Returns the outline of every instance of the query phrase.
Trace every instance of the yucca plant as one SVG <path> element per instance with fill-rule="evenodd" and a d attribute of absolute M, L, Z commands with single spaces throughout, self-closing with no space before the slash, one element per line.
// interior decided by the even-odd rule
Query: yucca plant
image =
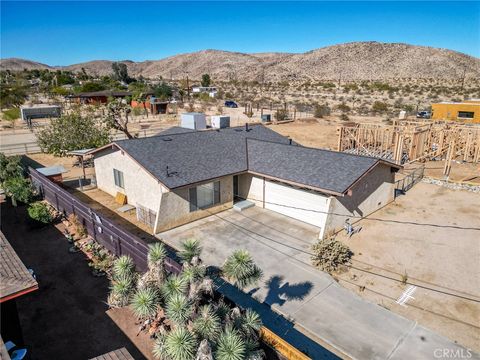
<path fill-rule="evenodd" d="M 113 262 L 113 266 L 112 268 L 113 274 L 113 278 L 120 278 L 130 276 L 133 278 L 135 275 L 135 265 L 133 261 L 129 256 L 123 255 L 117 259 Z"/>
<path fill-rule="evenodd" d="M 153 353 L 156 358 L 164 360 L 194 360 L 197 347 L 197 342 L 193 334 L 191 334 L 185 327 L 177 327 L 165 335 L 158 338 L 154 346 Z"/>
<path fill-rule="evenodd" d="M 176 275 L 172 275 L 165 281 L 161 288 L 161 293 L 166 302 L 172 296 L 178 294 L 183 295 L 187 293 L 188 289 L 188 283 L 185 278 Z"/>
<path fill-rule="evenodd" d="M 181 261 L 191 263 L 193 258 L 195 257 L 199 258 L 202 250 L 202 248 L 200 245 L 198 240 L 194 239 L 187 239 L 181 244 L 182 248 L 183 249 L 178 252 L 178 256 L 183 260 Z"/>
<path fill-rule="evenodd" d="M 263 275 L 262 270 L 256 265 L 248 252 L 244 250 L 237 250 L 226 259 L 222 269 L 223 275 L 236 286 L 243 289 L 243 288 L 254 285 L 260 280 Z"/>
<path fill-rule="evenodd" d="M 193 322 L 193 331 L 199 338 L 208 340 L 213 341 L 218 337 L 220 333 L 222 328 L 220 318 L 215 312 L 211 305 L 206 305 L 200 308 L 198 316 Z"/>
<path fill-rule="evenodd" d="M 111 307 L 121 307 L 129 305 L 130 298 L 135 288 L 135 285 L 132 276 L 120 276 L 113 280 L 109 290 L 111 290 L 107 300 L 108 305 Z"/>
<path fill-rule="evenodd" d="M 185 325 L 192 315 L 193 309 L 191 302 L 187 298 L 187 297 L 181 294 L 175 294 L 170 297 L 166 303 L 165 309 L 165 313 L 168 319 L 177 325 Z"/>
<path fill-rule="evenodd" d="M 160 242 L 156 242 L 155 244 L 149 246 L 148 259 L 149 266 L 159 263 L 163 263 L 167 255 L 167 251 L 164 244 Z"/>
<path fill-rule="evenodd" d="M 246 344 L 239 332 L 228 326 L 220 335 L 217 344 L 217 348 L 215 354 L 215 358 L 218 360 L 241 360 L 245 359 L 247 349 Z"/>
<path fill-rule="evenodd" d="M 206 274 L 206 270 L 205 266 L 199 265 L 191 265 L 188 263 L 184 263 L 183 269 L 182 270 L 181 277 L 191 283 L 192 282 L 203 279 L 204 278 Z"/>
<path fill-rule="evenodd" d="M 251 309 L 246 309 L 245 313 L 241 317 L 240 328 L 239 330 L 248 337 L 255 338 L 262 326 L 262 322 L 260 317 L 258 313 L 257 313 Z"/>
<path fill-rule="evenodd" d="M 251 339 L 247 339 L 245 340 L 246 350 L 246 354 L 245 359 L 250 360 L 260 360 L 264 359 L 265 355 L 264 351 L 263 350 L 259 348 L 259 344 L 257 340 Z"/>
<path fill-rule="evenodd" d="M 135 316 L 140 319 L 147 319 L 152 318 L 156 315 L 158 307 L 158 295 L 155 290 L 150 288 L 140 289 L 132 296 L 131 305 L 132 310 Z"/>
<path fill-rule="evenodd" d="M 217 303 L 215 306 L 215 312 L 216 314 L 222 322 L 222 323 L 225 322 L 226 319 L 230 311 L 230 308 L 224 301 L 222 297 Z"/>

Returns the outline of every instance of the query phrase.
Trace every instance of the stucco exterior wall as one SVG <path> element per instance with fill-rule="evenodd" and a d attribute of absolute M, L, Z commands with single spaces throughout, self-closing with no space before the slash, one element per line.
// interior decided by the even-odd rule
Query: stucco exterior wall
<path fill-rule="evenodd" d="M 204 210 L 190 211 L 189 188 L 186 188 L 163 193 L 161 199 L 161 203 L 159 207 L 155 229 L 155 233 L 167 230 L 193 221 L 228 209 L 233 206 L 233 176 L 227 176 L 219 179 L 220 183 L 220 204 L 214 206 Z"/>
<path fill-rule="evenodd" d="M 127 155 L 118 150 L 105 150 L 96 154 L 94 160 L 97 185 L 99 189 L 115 197 L 117 192 L 124 193 L 127 197 L 127 202 L 134 206 L 141 205 L 157 213 L 160 204 L 161 198 L 163 192 L 168 191 L 163 186 L 131 158 Z M 115 185 L 113 168 L 123 172 L 124 182 L 124 189 L 120 188 Z"/>
<path fill-rule="evenodd" d="M 344 223 L 348 216 L 366 216 L 387 204 L 394 199 L 394 183 L 395 175 L 391 170 L 390 166 L 383 164 L 379 164 L 367 175 L 363 178 L 353 187 L 351 196 L 337 197 L 332 197 L 330 212 L 334 214 L 342 214 L 346 216 L 330 215 L 327 222 L 326 232 L 343 228 Z M 352 222 L 357 219 L 351 219 Z"/>

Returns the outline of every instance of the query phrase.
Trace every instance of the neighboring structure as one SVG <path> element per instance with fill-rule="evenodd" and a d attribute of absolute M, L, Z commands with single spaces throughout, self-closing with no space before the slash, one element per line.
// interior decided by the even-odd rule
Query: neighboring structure
<path fill-rule="evenodd" d="M 30 105 L 32 106 L 23 105 L 20 107 L 21 119 L 29 123 L 33 119 L 42 118 L 61 117 L 61 107 L 57 105 L 43 104 L 38 104 L 36 105 Z"/>
<path fill-rule="evenodd" d="M 171 102 L 156 98 L 151 92 L 150 94 L 146 94 L 146 100 L 142 102 L 143 101 L 138 101 L 132 100 L 130 105 L 134 108 L 140 108 L 145 109 L 154 115 L 159 114 L 166 114 L 167 112 L 168 104 Z"/>
<path fill-rule="evenodd" d="M 106 104 L 109 98 L 123 98 L 128 97 L 132 95 L 129 91 L 110 91 L 104 90 L 106 91 L 87 92 L 81 93 L 74 95 L 68 96 L 68 98 L 73 99 L 75 102 L 83 104 L 89 104 L 93 105 L 102 104 Z"/>
<path fill-rule="evenodd" d="M 216 116 L 211 116 L 211 127 L 217 129 L 226 128 L 230 127 L 230 118 L 229 116 L 221 115 L 214 115 Z"/>
<path fill-rule="evenodd" d="M 63 176 L 62 174 L 67 172 L 67 170 L 61 165 L 54 165 L 56 166 L 44 167 L 36 169 L 37 171 L 46 177 L 53 182 L 62 185 L 63 181 Z"/>
<path fill-rule="evenodd" d="M 11 341 L 19 345 L 23 345 L 22 333 L 17 311 L 16 303 L 16 299 L 38 289 L 38 283 L 22 262 L 2 232 L 0 230 L 0 291 L 1 327 L 0 325 L 1 337 L 6 341 Z"/>
<path fill-rule="evenodd" d="M 189 113 L 185 113 L 181 114 L 181 127 L 184 128 L 198 130 L 202 130 L 206 129 L 206 117 L 204 113 L 195 112 L 191 112 Z"/>
<path fill-rule="evenodd" d="M 341 228 L 348 216 L 366 216 L 391 201 L 394 195 L 394 174 L 401 166 L 379 159 L 299 146 L 287 138 L 261 125 L 201 131 L 196 131 L 183 128 L 173 128 L 159 136 L 147 138 L 118 141 L 93 151 L 98 188 L 114 196 L 119 192 L 126 194 L 128 203 L 137 207 L 137 212 L 148 210 L 154 217 L 152 232 L 157 233 L 230 208 L 235 201 L 246 199 L 266 208 L 317 226 L 321 238 L 328 230 Z"/>
<path fill-rule="evenodd" d="M 480 99 L 474 99 L 470 100 L 466 100 L 462 102 L 444 102 L 432 104 L 432 119 L 437 120 L 452 120 L 456 121 L 476 123 L 480 123 Z"/>
<path fill-rule="evenodd" d="M 206 93 L 212 98 L 214 98 L 218 92 L 216 87 L 209 87 L 197 86 L 193 86 L 192 89 L 192 93 L 195 94 Z"/>

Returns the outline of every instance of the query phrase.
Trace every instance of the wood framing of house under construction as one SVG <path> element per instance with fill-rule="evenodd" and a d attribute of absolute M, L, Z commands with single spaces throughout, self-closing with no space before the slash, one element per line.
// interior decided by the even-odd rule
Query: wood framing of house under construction
<path fill-rule="evenodd" d="M 389 126 L 361 124 L 353 126 L 341 126 L 337 128 L 338 142 L 337 150 L 340 151 L 381 158 L 400 164 L 406 164 L 423 160 L 445 160 L 445 175 L 449 174 L 452 160 L 477 163 L 480 161 L 480 126 L 455 124 L 444 122 L 402 122 Z"/>

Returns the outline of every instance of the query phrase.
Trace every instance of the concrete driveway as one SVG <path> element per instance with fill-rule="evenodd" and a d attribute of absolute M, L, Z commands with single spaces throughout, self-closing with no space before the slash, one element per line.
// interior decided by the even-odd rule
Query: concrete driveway
<path fill-rule="evenodd" d="M 221 266 L 227 256 L 237 249 L 245 249 L 249 251 L 257 263 L 264 270 L 264 277 L 257 288 L 246 289 L 256 300 L 267 305 L 295 323 L 295 328 L 312 335 L 314 339 L 333 348 L 344 357 L 359 359 L 403 359 L 407 357 L 419 359 L 435 359 L 435 351 L 440 348 L 467 351 L 452 342 L 418 325 L 375 304 L 367 302 L 351 292 L 338 285 L 331 276 L 310 266 L 310 248 L 318 236 L 318 229 L 312 226 L 265 209 L 254 207 L 241 212 L 230 210 L 214 215 L 157 235 L 162 240 L 176 248 L 186 239 L 193 238 L 200 240 L 204 250 L 202 256 L 204 263 Z"/>

